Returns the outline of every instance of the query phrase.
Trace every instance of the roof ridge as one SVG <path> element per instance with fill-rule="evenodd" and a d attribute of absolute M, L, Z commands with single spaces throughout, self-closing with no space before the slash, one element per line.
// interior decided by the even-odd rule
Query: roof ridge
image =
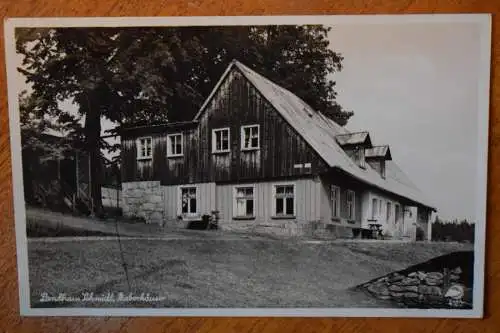
<path fill-rule="evenodd" d="M 358 134 L 365 133 L 369 134 L 369 131 L 355 131 L 357 132 L 352 132 L 340 134 L 335 135 L 337 136 L 347 135 Z"/>
<path fill-rule="evenodd" d="M 289 90 L 281 86 L 235 59 L 228 67 L 207 100 L 199 111 L 200 114 L 208 102 L 233 67 L 237 68 L 250 83 L 284 119 L 325 162 L 330 167 L 342 170 L 351 176 L 375 187 L 406 198 L 416 203 L 433 208 L 422 193 L 407 177 L 393 161 L 392 165 L 397 166 L 394 175 L 387 175 L 386 179 L 381 178 L 377 172 L 369 166 L 365 169 L 360 168 L 347 154 L 338 143 L 336 139 L 336 135 L 351 135 L 364 132 L 369 137 L 369 131 L 360 131 L 352 132 L 337 124 L 321 112 L 314 109 L 301 98 Z M 314 112 L 309 114 L 310 109 Z"/>

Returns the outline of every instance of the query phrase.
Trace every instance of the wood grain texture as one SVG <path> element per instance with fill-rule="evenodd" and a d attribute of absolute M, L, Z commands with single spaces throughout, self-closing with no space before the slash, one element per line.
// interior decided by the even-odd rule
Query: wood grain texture
<path fill-rule="evenodd" d="M 485 320 L 431 319 L 394 319 L 266 318 L 19 318 L 12 192 L 11 172 L 3 33 L 3 19 L 0 43 L 0 107 L 0 254 L 0 332 L 191 332 L 353 332 L 433 332 L 440 333 L 463 332 L 500 332 L 500 222 L 500 210 L 495 203 L 500 199 L 500 168 L 496 167 L 500 160 L 499 148 L 500 136 L 500 95 L 499 76 L 500 46 L 499 42 L 500 26 L 500 16 L 493 16 L 492 88 L 491 93 L 489 178 L 486 275 L 485 290 Z M 274 0 L 266 2 L 259 0 L 192 0 L 134 1 L 120 0 L 0 0 L 0 12 L 3 17 L 38 16 L 146 16 L 227 15 L 334 14 L 415 13 L 462 13 L 477 12 L 500 13 L 500 2 L 496 0 L 341 0 L 336 1 L 318 0 L 301 1 L 293 0 Z"/>

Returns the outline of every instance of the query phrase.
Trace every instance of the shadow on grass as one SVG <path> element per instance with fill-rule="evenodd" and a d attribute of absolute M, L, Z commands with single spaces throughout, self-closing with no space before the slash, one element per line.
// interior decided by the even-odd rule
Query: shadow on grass
<path fill-rule="evenodd" d="M 27 224 L 26 233 L 28 238 L 53 237 L 77 237 L 100 236 L 114 236 L 115 233 L 108 232 L 104 232 L 92 230 L 78 229 L 65 226 L 61 224 L 54 226 L 50 226 L 35 222 L 29 221 Z"/>

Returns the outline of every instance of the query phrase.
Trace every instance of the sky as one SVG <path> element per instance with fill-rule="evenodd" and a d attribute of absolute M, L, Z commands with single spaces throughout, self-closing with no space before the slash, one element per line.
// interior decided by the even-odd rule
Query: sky
<path fill-rule="evenodd" d="M 329 34 L 330 47 L 344 56 L 342 71 L 332 75 L 337 84 L 337 101 L 345 108 L 355 113 L 346 127 L 351 131 L 368 130 L 373 144 L 389 144 L 393 159 L 417 186 L 435 205 L 441 218 L 465 218 L 474 222 L 476 213 L 477 135 L 478 99 L 477 92 L 480 36 L 479 27 L 471 23 L 413 23 L 409 24 L 336 25 Z"/>

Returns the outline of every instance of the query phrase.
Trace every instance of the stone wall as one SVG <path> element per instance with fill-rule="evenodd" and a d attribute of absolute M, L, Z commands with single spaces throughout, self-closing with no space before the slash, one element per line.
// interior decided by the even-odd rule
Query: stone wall
<path fill-rule="evenodd" d="M 300 222 L 296 220 L 290 220 L 272 219 L 268 221 L 244 220 L 219 220 L 219 228 L 222 230 L 254 233 L 259 234 L 267 234 L 276 236 L 293 237 L 309 237 L 321 239 L 353 238 L 353 229 L 350 227 L 342 225 L 336 225 L 319 221 Z"/>
<path fill-rule="evenodd" d="M 429 267 L 427 271 L 424 266 L 416 270 L 412 269 L 393 273 L 361 285 L 360 287 L 368 292 L 375 297 L 380 299 L 393 301 L 403 307 L 416 308 L 470 308 L 472 305 L 472 283 L 459 265 L 453 268 L 449 268 L 435 269 L 438 267 Z"/>
<path fill-rule="evenodd" d="M 140 182 L 127 182 L 122 184 L 122 206 L 124 216 L 134 218 L 143 218 L 146 223 L 155 223 L 163 225 L 164 221 L 164 192 L 159 181 L 142 181 Z"/>

